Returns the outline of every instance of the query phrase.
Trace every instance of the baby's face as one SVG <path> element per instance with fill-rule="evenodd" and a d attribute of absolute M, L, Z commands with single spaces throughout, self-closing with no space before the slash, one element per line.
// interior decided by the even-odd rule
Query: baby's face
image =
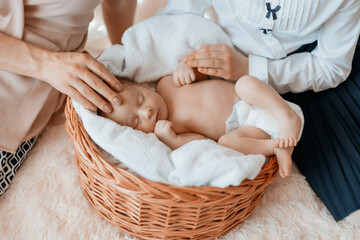
<path fill-rule="evenodd" d="M 108 118 L 122 125 L 130 126 L 134 129 L 140 130 L 147 133 L 154 131 L 155 125 L 158 120 L 165 120 L 168 116 L 168 112 L 166 104 L 163 98 L 153 89 L 149 87 L 136 84 L 128 84 L 123 84 L 124 90 L 120 94 L 122 100 L 122 104 L 120 106 L 112 105 L 113 109 L 113 112 L 108 114 L 101 112 L 101 116 Z"/>

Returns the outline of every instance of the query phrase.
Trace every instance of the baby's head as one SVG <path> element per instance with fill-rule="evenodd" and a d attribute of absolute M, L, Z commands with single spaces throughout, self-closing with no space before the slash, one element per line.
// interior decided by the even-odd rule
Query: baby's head
<path fill-rule="evenodd" d="M 112 120 L 116 122 L 121 125 L 131 126 L 134 129 L 140 130 L 147 133 L 154 131 L 155 125 L 158 120 L 166 120 L 168 116 L 167 106 L 164 100 L 153 88 L 130 81 L 126 80 L 121 80 L 123 87 L 123 91 L 119 93 L 122 100 L 122 104 L 118 106 L 116 105 L 112 105 L 114 111 L 110 113 L 99 112 L 99 115 Z"/>

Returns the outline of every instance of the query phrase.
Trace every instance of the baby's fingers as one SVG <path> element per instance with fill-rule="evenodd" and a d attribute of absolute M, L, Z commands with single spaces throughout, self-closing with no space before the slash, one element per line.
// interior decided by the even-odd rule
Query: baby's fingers
<path fill-rule="evenodd" d="M 193 80 L 192 79 L 190 74 L 188 75 L 186 75 L 185 78 L 185 84 L 191 84 Z"/>
<path fill-rule="evenodd" d="M 181 85 L 180 79 L 178 75 L 173 75 L 173 80 L 174 84 L 178 87 L 182 86 Z"/>

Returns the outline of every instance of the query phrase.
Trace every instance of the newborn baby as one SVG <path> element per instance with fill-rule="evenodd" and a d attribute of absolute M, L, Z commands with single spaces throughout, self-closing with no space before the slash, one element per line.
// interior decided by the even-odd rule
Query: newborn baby
<path fill-rule="evenodd" d="M 191 141 L 208 138 L 216 141 L 221 145 L 234 149 L 245 154 L 262 154 L 266 156 L 276 155 L 278 160 L 281 178 L 289 175 L 292 162 L 291 157 L 292 151 L 298 140 L 302 123 L 298 114 L 302 114 L 299 106 L 285 102 L 277 92 L 265 83 L 252 76 L 243 76 L 234 84 L 220 79 L 200 80 L 204 77 L 196 74 L 182 62 L 172 75 L 165 76 L 159 80 L 156 89 L 127 80 L 122 80 L 124 89 L 120 94 L 124 104 L 119 106 L 113 105 L 113 113 L 100 112 L 100 115 L 119 123 L 147 133 L 154 132 L 159 139 L 171 148 L 175 149 Z"/>

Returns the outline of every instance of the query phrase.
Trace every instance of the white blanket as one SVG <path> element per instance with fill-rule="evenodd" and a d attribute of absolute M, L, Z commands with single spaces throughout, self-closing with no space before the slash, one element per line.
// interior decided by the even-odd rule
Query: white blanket
<path fill-rule="evenodd" d="M 239 185 L 245 178 L 252 179 L 256 177 L 265 161 L 265 157 L 261 155 L 244 155 L 234 150 L 223 147 L 211 140 L 199 140 L 191 142 L 173 151 L 159 140 L 153 133 L 148 134 L 138 131 L 126 126 L 121 126 L 110 120 L 101 117 L 85 109 L 80 105 L 73 101 L 75 109 L 81 118 L 85 128 L 92 140 L 109 153 L 136 173 L 148 179 L 180 186 L 200 186 L 207 185 L 221 187 L 226 187 L 230 185 Z M 123 39 L 123 46 L 115 45 L 106 50 L 99 60 L 107 66 L 114 75 L 131 79 L 141 82 L 145 82 L 157 80 L 163 76 L 171 73 L 182 58 L 191 51 L 198 48 L 202 44 L 211 44 L 220 43 L 232 45 L 230 41 L 224 32 L 215 24 L 211 21 L 194 15 L 165 15 L 151 18 L 135 25 L 125 32 Z"/>

